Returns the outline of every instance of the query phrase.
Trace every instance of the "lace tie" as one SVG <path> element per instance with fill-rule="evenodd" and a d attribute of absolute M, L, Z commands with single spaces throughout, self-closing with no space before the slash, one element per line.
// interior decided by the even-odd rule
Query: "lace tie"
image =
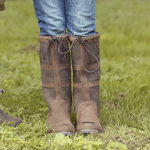
<path fill-rule="evenodd" d="M 61 39 L 63 40 L 61 40 L 58 48 L 58 52 L 63 55 L 64 55 L 64 58 L 62 60 L 65 58 L 65 54 L 69 53 L 72 48 L 72 47 L 76 40 L 82 44 L 84 49 L 83 55 L 82 66 L 85 71 L 89 73 L 93 73 L 97 71 L 99 69 L 100 65 L 100 63 L 96 56 L 94 56 L 94 55 L 89 49 L 88 50 L 89 46 L 86 42 L 90 39 L 85 39 L 81 37 L 72 36 L 68 35 L 66 35 L 66 36 Z M 84 66 L 85 52 L 85 50 L 94 57 L 98 64 L 97 68 L 93 70 L 87 70 Z M 64 52 L 62 52 L 60 51 L 60 47 L 63 41 L 66 37 L 74 37 L 75 38 L 72 43 L 68 51 Z"/>
<path fill-rule="evenodd" d="M 50 47 L 51 42 L 54 46 L 54 47 L 56 54 L 59 64 L 60 66 L 60 60 L 58 54 L 57 47 L 58 49 L 58 42 L 60 42 L 59 38 L 54 36 L 52 37 L 50 38 L 52 39 L 47 39 L 47 40 L 44 51 L 44 60 L 46 60 L 48 55 L 48 51 L 50 48 Z"/>

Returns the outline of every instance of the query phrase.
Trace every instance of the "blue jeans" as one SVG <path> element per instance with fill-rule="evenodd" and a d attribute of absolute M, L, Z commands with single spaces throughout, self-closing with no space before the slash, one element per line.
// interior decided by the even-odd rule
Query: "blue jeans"
<path fill-rule="evenodd" d="M 40 28 L 40 35 L 43 36 L 44 34 L 48 34 L 52 36 L 57 36 L 64 35 L 66 32 L 66 27 L 70 35 L 79 36 L 88 36 L 95 35 L 95 0 L 33 0 L 36 15 L 38 20 L 38 24 Z"/>

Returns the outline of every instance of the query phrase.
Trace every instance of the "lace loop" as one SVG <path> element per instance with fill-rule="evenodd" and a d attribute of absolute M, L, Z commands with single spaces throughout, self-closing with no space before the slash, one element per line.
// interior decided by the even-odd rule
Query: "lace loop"
<path fill-rule="evenodd" d="M 89 45 L 85 42 L 88 42 L 89 39 L 85 39 L 81 37 L 72 36 L 68 35 L 66 35 L 66 36 L 61 39 L 63 40 L 61 40 L 59 45 L 58 50 L 59 53 L 64 55 L 65 58 L 65 54 L 69 53 L 72 48 L 73 44 L 74 46 L 75 41 L 77 41 L 83 45 L 84 50 L 83 55 L 82 66 L 85 71 L 89 73 L 93 73 L 97 71 L 99 69 L 100 65 L 100 63 L 96 56 L 88 49 L 89 47 Z M 92 70 L 87 70 L 84 66 L 85 54 L 85 50 L 94 57 L 97 62 L 98 65 L 97 68 L 91 71 Z M 62 52 L 60 51 L 60 47 L 63 41 L 66 37 L 74 37 L 75 38 L 72 43 L 68 51 L 64 52 Z"/>
<path fill-rule="evenodd" d="M 56 54 L 60 67 L 61 67 L 60 63 L 60 59 L 59 58 L 57 48 L 58 50 L 58 43 L 60 43 L 60 41 L 58 37 L 54 36 L 52 36 L 52 37 L 47 39 L 47 41 L 45 45 L 44 54 L 44 60 L 46 60 L 48 56 L 48 51 L 50 47 L 51 43 L 52 45 L 53 43 Z M 48 36 L 50 36 L 49 34 Z M 47 35 L 46 34 L 46 36 L 47 36 Z M 64 60 L 64 57 L 63 58 Z"/>

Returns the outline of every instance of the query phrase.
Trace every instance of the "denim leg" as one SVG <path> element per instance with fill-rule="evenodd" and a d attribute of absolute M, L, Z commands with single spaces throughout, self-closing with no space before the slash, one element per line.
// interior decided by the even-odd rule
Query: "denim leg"
<path fill-rule="evenodd" d="M 96 34 L 95 31 L 95 0 L 65 0 L 65 8 L 66 20 L 66 24 L 68 31 L 70 35 L 81 36 L 91 36 Z"/>
<path fill-rule="evenodd" d="M 36 16 L 38 20 L 38 24 L 40 28 L 40 35 L 43 36 L 45 34 L 50 34 L 52 36 L 59 36 L 65 34 L 66 30 L 65 21 L 64 1 L 65 0 L 33 0 Z"/>

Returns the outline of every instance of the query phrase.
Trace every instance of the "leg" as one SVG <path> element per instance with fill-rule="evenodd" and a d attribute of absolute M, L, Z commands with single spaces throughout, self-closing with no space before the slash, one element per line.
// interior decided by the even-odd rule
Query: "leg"
<path fill-rule="evenodd" d="M 40 35 L 43 36 L 44 34 L 48 34 L 52 36 L 57 36 L 64 35 L 66 31 L 65 22 L 64 4 L 64 0 L 33 0 L 35 11 L 38 20 L 38 24 L 40 28 Z"/>
<path fill-rule="evenodd" d="M 65 0 L 65 6 L 66 22 L 66 26 L 70 35 L 79 36 L 89 36 L 97 34 L 95 32 L 95 0 Z"/>
<path fill-rule="evenodd" d="M 64 56 L 58 54 L 58 47 L 55 45 L 58 45 L 60 40 L 65 36 L 63 35 L 64 36 L 50 37 L 42 36 L 38 36 L 38 40 L 40 44 L 40 50 L 39 52 L 41 69 L 42 87 L 44 99 L 45 99 L 49 107 L 47 121 L 47 125 L 49 126 L 48 133 L 52 133 L 54 131 L 57 133 L 69 134 L 73 132 L 73 128 L 72 124 L 70 120 L 71 107 L 72 103 L 71 88 L 71 77 L 70 60 L 70 56 L 68 53 L 66 56 L 63 60 L 59 60 Z M 68 38 L 61 44 L 64 44 L 60 47 L 61 51 L 64 51 L 68 50 Z"/>
<path fill-rule="evenodd" d="M 73 132 L 73 127 L 70 119 L 71 107 L 72 103 L 71 88 L 71 79 L 70 58 L 70 54 L 67 54 L 63 60 L 63 55 L 58 54 L 58 47 L 60 40 L 64 37 L 65 31 L 65 19 L 64 4 L 64 0 L 34 0 L 35 11 L 38 19 L 41 32 L 41 36 L 38 36 L 38 40 L 40 45 L 40 49 L 39 53 L 41 69 L 42 87 L 43 94 L 44 98 L 48 105 L 49 109 L 48 108 L 47 125 L 49 126 L 48 133 L 55 131 L 55 133 L 69 134 Z M 68 50 L 68 38 L 61 44 L 63 44 L 60 48 L 62 52 Z M 47 36 L 44 34 L 48 34 Z"/>
<path fill-rule="evenodd" d="M 73 77 L 74 85 L 73 94 L 75 111 L 76 115 L 77 125 L 77 132 L 86 133 L 92 132 L 101 133 L 102 129 L 99 119 L 100 98 L 99 93 L 100 75 L 101 71 L 100 68 L 99 45 L 99 40 L 100 34 L 95 32 L 95 0 L 76 0 L 68 1 L 70 0 L 65 0 L 66 4 L 65 3 L 66 21 L 68 30 L 70 35 L 74 35 L 75 37 L 69 36 L 69 40 L 71 44 L 71 51 L 73 71 Z"/>
<path fill-rule="evenodd" d="M 102 129 L 99 118 L 100 100 L 99 92 L 100 76 L 101 71 L 100 69 L 100 65 L 99 60 L 100 62 L 99 51 L 99 39 L 100 35 L 98 32 L 96 35 L 85 37 L 80 37 L 76 38 L 70 36 L 69 41 L 72 43 L 71 48 L 72 46 L 71 53 L 72 58 L 73 76 L 74 87 L 73 91 L 74 105 L 77 123 L 77 132 L 86 133 L 92 132 L 101 133 Z"/>

